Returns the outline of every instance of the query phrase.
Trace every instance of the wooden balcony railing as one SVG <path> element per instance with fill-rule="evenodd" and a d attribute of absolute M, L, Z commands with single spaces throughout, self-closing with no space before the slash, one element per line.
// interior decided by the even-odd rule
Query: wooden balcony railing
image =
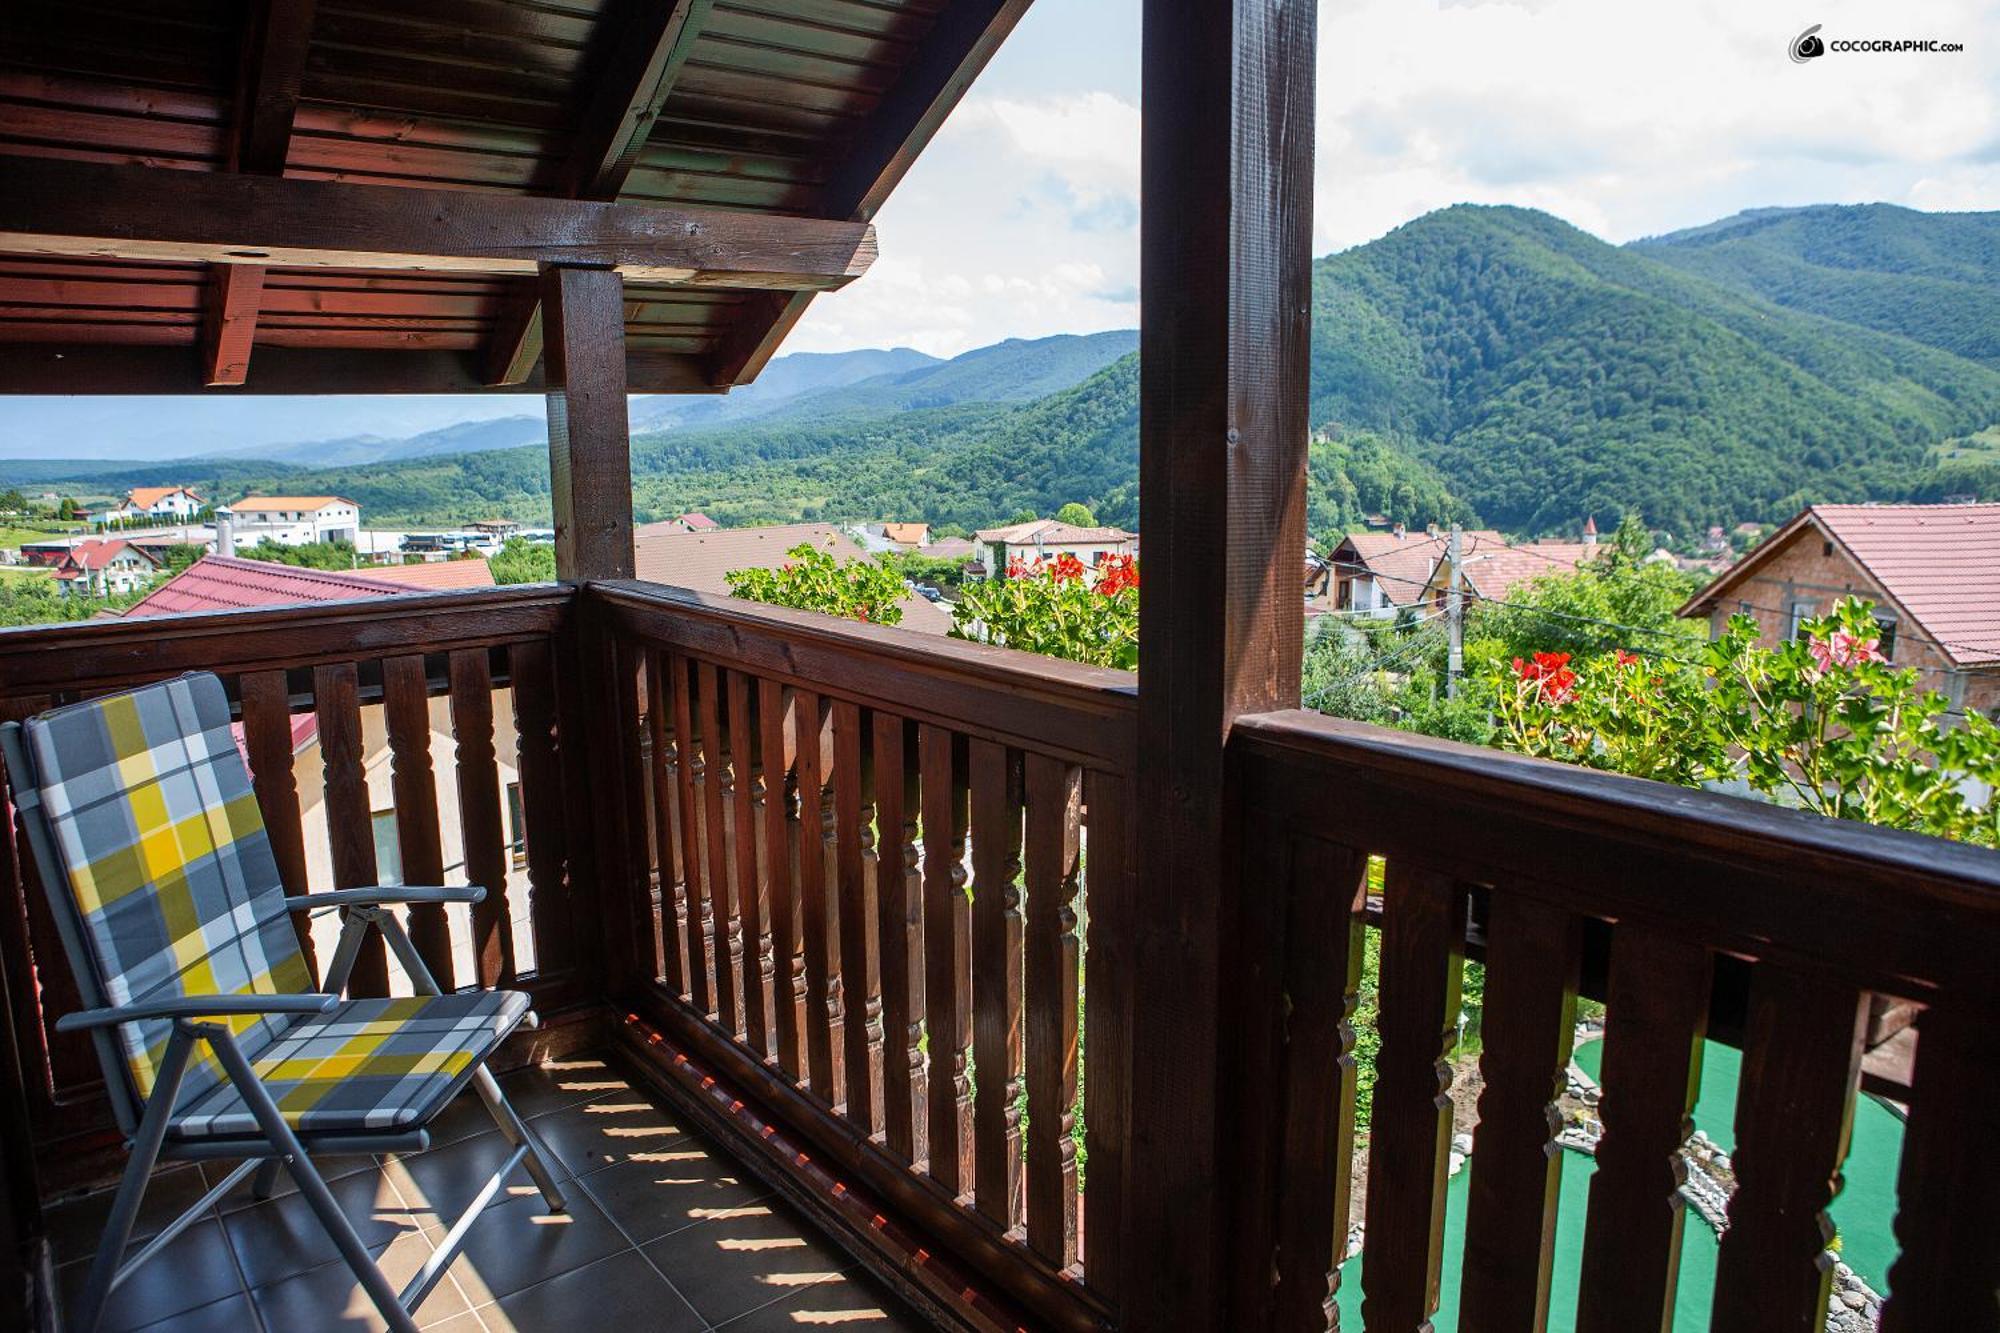
<path fill-rule="evenodd" d="M 1130 675 L 642 584 L 597 584 L 623 672 L 638 678 L 643 724 L 628 729 L 628 755 L 650 830 L 657 897 L 646 914 L 647 1017 L 718 1072 L 777 1111 L 787 1126 L 1052 1328 L 1104 1323 L 1114 1294 L 1125 1125 L 1124 942 L 1129 936 L 1134 695 Z M 1085 1172 L 1075 1145 L 1080 1025 L 1089 1038 Z"/>
<path fill-rule="evenodd" d="M 919 1292 L 955 1275 L 1027 1327 L 1120 1328 L 1149 1263 L 1123 1246 L 1149 1108 L 1132 1105 L 1138 840 L 1149 832 L 1134 799 L 1136 700 L 1132 676 L 639 583 L 611 582 L 0 632 L 0 717 L 197 668 L 227 681 L 288 888 L 313 889 L 305 849 L 323 846 L 332 885 L 372 882 L 384 767 L 405 879 L 454 875 L 500 887 L 464 939 L 420 913 L 411 926 L 434 970 L 531 990 L 541 1011 L 624 1016 L 609 1029 L 754 1167 L 803 1200 L 852 1194 L 872 1201 L 847 1238 Z M 1462 1329 L 1537 1328 L 1549 1302 L 1558 1190 L 1557 1107 L 1580 992 L 1608 1002 L 1601 1140 L 1586 1209 L 1577 1329 L 1659 1328 L 1675 1300 L 1681 1158 L 1706 1035 L 1744 1048 L 1733 1200 L 1718 1259 L 1716 1329 L 1814 1328 L 1826 1301 L 1825 1212 L 1844 1158 L 1871 996 L 1919 1005 L 1889 1329 L 1977 1328 L 2000 1282 L 1987 1205 L 2000 1191 L 1989 1134 L 2000 1088 L 1988 1032 L 2000 1006 L 2000 857 L 1976 849 L 1290 712 L 1239 719 L 1227 751 L 1227 848 L 1240 887 L 1215 1021 L 1226 1042 L 1221 1182 L 1205 1244 L 1228 1263 L 1226 1328 L 1324 1329 L 1351 1220 L 1365 1221 L 1363 1313 L 1370 1327 L 1420 1327 L 1455 1273 Z M 44 1186 L 110 1136 L 90 1053 L 50 1029 L 75 999 L 38 892 L 9 835 L 0 849 L 0 954 Z M 1445 1248 L 1449 1054 L 1465 959 L 1485 963 L 1482 1077 L 1463 1249 Z M 1380 930 L 1379 1028 L 1364 1219 L 1348 1217 L 1356 1101 L 1352 1026 L 1368 931 Z M 297 761 L 295 720 L 316 722 L 321 771 Z M 395 984 L 379 958 L 364 985 Z"/>
<path fill-rule="evenodd" d="M 473 882 L 490 888 L 472 915 L 470 937 L 454 940 L 443 908 L 413 908 L 409 933 L 440 983 L 522 986 L 546 1015 L 598 994 L 585 963 L 595 949 L 589 877 L 577 867 L 567 832 L 583 815 L 567 759 L 581 716 L 569 632 L 572 591 L 545 586 L 0 631 L 0 719 L 22 719 L 56 705 L 198 669 L 221 675 L 240 718 L 241 741 L 288 893 L 379 883 L 374 812 L 392 807 L 401 879 L 409 883 Z M 0 949 L 24 1071 L 31 1128 L 46 1184 L 61 1183 L 82 1149 L 112 1141 L 111 1119 L 94 1056 L 82 1036 L 55 1034 L 54 1019 L 80 1006 L 31 859 L 16 848 L 10 819 L 0 845 Z M 359 994 L 390 994 L 392 965 L 378 936 L 371 935 L 352 980 Z M 294 763 L 309 734 L 318 743 L 320 769 Z M 308 861 L 330 868 L 331 882 L 314 882 Z M 300 913 L 301 940 L 311 958 L 315 941 Z M 434 757 L 450 738 L 445 782 Z M 500 779 L 503 768 L 516 774 L 512 802 Z M 525 827 L 508 831 L 511 804 Z"/>

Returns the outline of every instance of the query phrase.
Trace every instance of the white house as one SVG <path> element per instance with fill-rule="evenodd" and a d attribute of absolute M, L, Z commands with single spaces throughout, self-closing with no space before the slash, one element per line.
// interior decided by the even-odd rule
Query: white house
<path fill-rule="evenodd" d="M 130 490 L 119 504 L 96 514 L 92 521 L 101 525 L 116 521 L 139 520 L 157 520 L 163 523 L 186 523 L 197 517 L 208 504 L 199 494 L 186 487 L 138 487 Z"/>
<path fill-rule="evenodd" d="M 340 541 L 356 544 L 360 531 L 359 508 L 355 502 L 339 496 L 252 496 L 216 510 L 217 517 L 232 519 L 236 546 L 256 545 L 266 541 L 293 546 Z"/>
<path fill-rule="evenodd" d="M 65 596 L 78 595 L 102 598 L 129 593 L 148 584 L 161 568 L 161 562 L 145 549 L 121 539 L 88 539 L 74 543 L 54 567 L 54 577 L 58 588 Z"/>
<path fill-rule="evenodd" d="M 983 567 L 983 577 L 1004 577 L 1010 562 L 1016 559 L 1031 563 L 1039 559 L 1052 559 L 1063 554 L 1073 555 L 1087 568 L 1094 568 L 1109 556 L 1132 555 L 1136 535 L 1115 528 L 1101 527 L 1088 528 L 1052 520 L 1038 520 L 999 528 L 981 530 L 975 533 L 974 574 Z"/>

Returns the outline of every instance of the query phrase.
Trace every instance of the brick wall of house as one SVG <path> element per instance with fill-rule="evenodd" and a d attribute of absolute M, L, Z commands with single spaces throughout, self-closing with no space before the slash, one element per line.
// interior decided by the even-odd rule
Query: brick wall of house
<path fill-rule="evenodd" d="M 1719 634 L 1732 614 L 1747 614 L 1759 623 L 1764 643 L 1781 643 L 1788 632 L 1791 606 L 1810 603 L 1807 616 L 1825 615 L 1842 596 L 1860 596 L 1874 600 L 1886 615 L 1894 611 L 1882 587 L 1817 529 L 1807 523 L 1766 559 L 1756 572 L 1727 591 L 1710 612 L 1711 634 Z M 1991 714 L 2000 707 L 2000 668 L 1957 672 L 1939 649 L 1921 640 L 1923 631 L 1914 624 L 1900 624 L 1890 655 L 1894 666 L 1920 668 L 1922 686 L 1944 692 L 1959 707 Z"/>

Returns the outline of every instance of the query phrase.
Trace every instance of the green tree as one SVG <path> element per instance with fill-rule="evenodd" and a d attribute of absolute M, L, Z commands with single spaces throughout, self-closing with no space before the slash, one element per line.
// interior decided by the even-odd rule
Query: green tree
<path fill-rule="evenodd" d="M 60 500 L 57 510 L 57 517 L 64 521 L 73 521 L 76 517 L 77 504 L 73 497 L 63 496 Z"/>
<path fill-rule="evenodd" d="M 543 543 L 532 543 L 516 537 L 508 539 L 490 561 L 489 568 L 496 583 L 504 585 L 554 581 L 556 577 L 554 546 Z"/>
<path fill-rule="evenodd" d="M 752 600 L 885 625 L 897 625 L 903 617 L 899 602 L 906 593 L 902 580 L 895 572 L 876 561 L 858 558 L 842 562 L 833 553 L 805 542 L 787 551 L 788 561 L 778 570 L 756 568 L 732 571 L 725 575 L 732 595 Z"/>
<path fill-rule="evenodd" d="M 1008 521 L 1008 526 L 1037 521 L 1039 516 L 1033 509 L 1024 507 L 1016 510 Z"/>
<path fill-rule="evenodd" d="M 289 546 L 273 542 L 261 542 L 238 549 L 237 554 L 242 557 L 298 567 L 340 571 L 352 570 L 357 567 L 358 560 L 354 544 L 344 541 L 332 541 Z"/>
<path fill-rule="evenodd" d="M 1064 504 L 1054 515 L 1056 521 L 1080 527 L 1097 527 L 1097 517 L 1090 508 L 1081 503 L 1072 501 Z"/>
<path fill-rule="evenodd" d="M 10 488 L 3 493 L 0 493 L 0 512 L 11 514 L 17 514 L 25 512 L 28 508 L 28 501 L 18 488 Z"/>
<path fill-rule="evenodd" d="M 1674 653 L 1693 652 L 1707 636 L 1704 623 L 1680 618 L 1675 612 L 1702 586 L 1701 576 L 1683 572 L 1669 562 L 1648 560 L 1653 547 L 1650 534 L 1635 515 L 1628 515 L 1599 557 L 1572 571 L 1556 569 L 1509 590 L 1504 603 L 1475 603 L 1468 628 L 1468 661 L 1491 666 L 1542 651 L 1565 652 L 1581 657 L 1618 648 Z"/>

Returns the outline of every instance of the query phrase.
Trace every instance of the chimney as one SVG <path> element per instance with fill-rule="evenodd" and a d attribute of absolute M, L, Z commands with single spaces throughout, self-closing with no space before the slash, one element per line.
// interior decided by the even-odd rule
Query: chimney
<path fill-rule="evenodd" d="M 1594 515 L 1586 518 L 1582 538 L 1583 544 L 1587 546 L 1597 545 L 1598 531 L 1594 521 Z"/>
<path fill-rule="evenodd" d="M 1406 530 L 1405 525 L 1401 522 L 1397 522 L 1393 528 L 1393 535 L 1396 540 L 1400 541 L 1404 539 L 1406 535 Z"/>
<path fill-rule="evenodd" d="M 233 522 L 230 517 L 217 517 L 216 522 L 216 532 L 215 553 L 220 556 L 233 556 L 235 552 Z"/>

